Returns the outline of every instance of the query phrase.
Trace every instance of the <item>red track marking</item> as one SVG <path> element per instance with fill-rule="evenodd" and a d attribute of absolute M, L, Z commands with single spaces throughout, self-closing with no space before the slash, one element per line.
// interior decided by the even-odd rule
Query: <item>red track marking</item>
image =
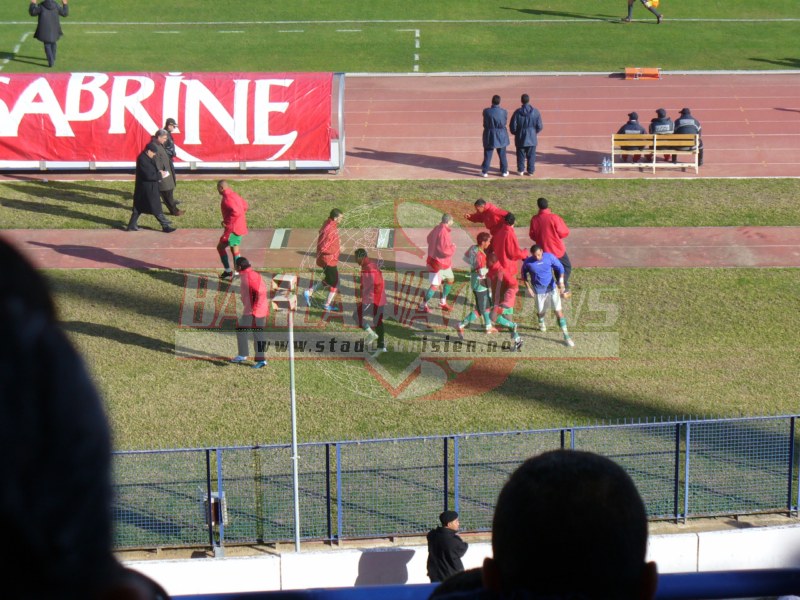
<path fill-rule="evenodd" d="M 580 267 L 800 267 L 800 227 L 702 227 L 698 228 L 603 228 L 573 229 L 568 241 L 568 251 L 573 264 Z M 40 268 L 70 269 L 75 268 L 126 268 L 203 269 L 217 270 L 221 268 L 216 248 L 219 231 L 182 229 L 168 235 L 155 231 L 141 231 L 134 234 L 109 230 L 6 230 L 2 235 L 23 252 Z M 316 230 L 293 230 L 287 247 L 280 250 L 269 250 L 273 230 L 252 230 L 243 242 L 242 253 L 258 268 L 314 268 Z M 397 234 L 398 246 L 395 250 L 373 250 L 374 254 L 388 263 L 410 270 L 424 270 L 424 259 L 412 251 L 425 241 L 428 229 L 406 229 L 406 242 Z M 461 256 L 478 230 L 456 230 L 454 238 L 458 246 L 454 262 L 455 268 L 463 268 Z M 528 245 L 527 228 L 518 228 L 517 233 L 523 248 Z M 356 249 L 344 248 L 345 255 Z M 348 268 L 356 268 L 351 260 Z"/>

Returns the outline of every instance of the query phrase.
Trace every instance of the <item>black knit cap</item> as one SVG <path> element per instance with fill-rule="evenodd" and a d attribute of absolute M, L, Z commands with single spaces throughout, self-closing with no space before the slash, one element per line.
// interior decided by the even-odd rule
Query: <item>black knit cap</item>
<path fill-rule="evenodd" d="M 458 512 L 450 510 L 446 510 L 440 514 L 439 519 L 442 525 L 445 526 L 458 518 Z"/>

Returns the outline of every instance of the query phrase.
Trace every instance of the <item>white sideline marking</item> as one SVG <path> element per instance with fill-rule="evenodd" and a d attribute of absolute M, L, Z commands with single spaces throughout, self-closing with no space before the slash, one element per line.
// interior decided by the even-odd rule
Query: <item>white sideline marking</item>
<path fill-rule="evenodd" d="M 155 31 L 151 33 L 160 34 L 178 34 L 182 32 L 178 31 Z"/>
<path fill-rule="evenodd" d="M 240 34 L 245 32 L 242 30 L 222 30 L 217 33 L 224 34 Z"/>
<path fill-rule="evenodd" d="M 611 22 L 618 22 L 620 18 L 587 18 L 558 19 L 449 19 L 405 20 L 401 19 L 375 20 L 292 20 L 270 21 L 190 21 L 184 22 L 176 21 L 167 23 L 174 26 L 216 26 L 239 25 L 277 25 L 308 24 L 317 25 L 340 24 L 415 24 L 419 23 L 442 24 L 502 24 L 529 25 L 561 23 L 588 23 L 599 24 Z M 710 18 L 671 18 L 668 22 L 715 23 L 787 23 L 800 22 L 800 18 L 762 18 L 740 19 Z M 92 22 L 70 21 L 70 26 L 151 26 L 164 25 L 164 22 Z M 32 21 L 0 21 L 0 26 L 11 25 L 30 25 Z"/>
<path fill-rule="evenodd" d="M 12 56 L 18 54 L 20 50 L 22 45 L 30 34 L 30 32 L 28 32 L 23 35 L 18 44 L 16 44 L 12 50 Z M 7 57 L 0 62 L 0 72 L 6 64 L 10 61 L 12 57 Z"/>
<path fill-rule="evenodd" d="M 115 31 L 87 31 L 86 34 L 96 34 L 100 35 L 107 34 L 116 34 L 119 32 Z"/>
<path fill-rule="evenodd" d="M 275 229 L 272 240 L 270 244 L 270 249 L 273 250 L 282 248 L 286 239 L 288 239 L 290 229 Z"/>
<path fill-rule="evenodd" d="M 344 33 L 355 32 L 360 32 L 363 30 L 357 29 L 338 29 L 335 31 Z"/>
<path fill-rule="evenodd" d="M 279 33 L 304 33 L 304 30 L 279 30 Z"/>
<path fill-rule="evenodd" d="M 400 29 L 399 32 L 414 32 L 415 42 L 415 49 L 420 49 L 420 29 Z M 418 73 L 419 69 L 419 63 L 420 57 L 419 53 L 415 53 L 414 58 L 413 71 Z"/>

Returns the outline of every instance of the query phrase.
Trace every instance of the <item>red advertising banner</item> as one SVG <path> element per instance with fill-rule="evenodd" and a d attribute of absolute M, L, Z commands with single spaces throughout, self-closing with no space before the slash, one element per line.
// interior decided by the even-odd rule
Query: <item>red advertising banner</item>
<path fill-rule="evenodd" d="M 244 163 L 263 165 L 276 161 L 326 161 L 331 157 L 331 99 L 333 74 L 327 73 L 59 73 L 47 75 L 27 74 L 0 74 L 0 165 L 31 163 L 87 163 L 97 166 L 130 166 L 154 133 L 171 117 L 178 121 L 178 132 L 172 133 L 177 150 L 176 163 L 188 163 L 201 167 L 208 163 L 238 165 Z"/>

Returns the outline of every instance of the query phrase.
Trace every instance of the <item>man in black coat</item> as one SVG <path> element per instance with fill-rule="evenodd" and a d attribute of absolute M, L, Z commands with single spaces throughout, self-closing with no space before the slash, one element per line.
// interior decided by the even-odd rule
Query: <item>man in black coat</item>
<path fill-rule="evenodd" d="M 487 177 L 493 153 L 497 151 L 500 163 L 501 174 L 504 178 L 509 175 L 507 161 L 506 148 L 509 144 L 509 138 L 507 128 L 508 115 L 506 110 L 500 107 L 501 99 L 499 95 L 493 95 L 491 106 L 483 110 L 483 135 L 484 159 L 482 165 L 482 177 Z"/>
<path fill-rule="evenodd" d="M 698 165 L 703 166 L 703 145 L 701 136 L 701 126 L 699 122 L 691 113 L 690 108 L 683 108 L 680 112 L 680 117 L 674 123 L 676 134 L 696 134 L 699 138 Z M 677 162 L 677 156 L 673 154 L 673 163 Z"/>
<path fill-rule="evenodd" d="M 428 547 L 427 572 L 431 582 L 439 582 L 454 574 L 465 571 L 461 559 L 467 551 L 468 545 L 457 534 L 460 525 L 457 512 L 448 510 L 441 513 L 439 518 L 442 525 L 429 531 L 427 535 Z"/>
<path fill-rule="evenodd" d="M 161 200 L 159 192 L 159 183 L 166 173 L 159 170 L 155 163 L 154 158 L 157 153 L 158 148 L 155 142 L 149 142 L 137 159 L 135 185 L 133 198 L 134 202 L 131 217 L 126 231 L 138 231 L 137 225 L 140 214 L 152 214 L 158 221 L 165 233 L 170 233 L 176 230 L 164 215 L 161 206 Z"/>
<path fill-rule="evenodd" d="M 620 128 L 617 132 L 619 134 L 643 134 L 647 133 L 643 126 L 639 122 L 638 113 L 632 112 L 628 114 L 628 121 L 623 125 Z M 635 154 L 632 158 L 634 163 L 638 163 L 641 158 L 641 154 Z M 623 162 L 628 162 L 629 155 L 623 155 L 622 158 Z M 639 149 L 632 147 L 628 149 Z"/>
<path fill-rule="evenodd" d="M 656 110 L 657 117 L 652 119 L 651 120 L 648 132 L 651 134 L 674 134 L 674 122 L 668 117 L 665 108 L 660 108 Z M 665 154 L 664 159 L 668 162 L 671 158 L 671 154 Z M 652 160 L 652 155 L 651 153 L 649 160 Z"/>
<path fill-rule="evenodd" d="M 535 169 L 535 157 L 537 142 L 537 135 L 542 131 L 543 127 L 540 111 L 531 105 L 528 94 L 522 94 L 521 99 L 521 106 L 513 113 L 510 123 L 510 131 L 515 137 L 515 141 L 518 171 L 520 176 L 526 174 L 533 177 Z"/>
<path fill-rule="evenodd" d="M 60 5 L 53 0 L 43 0 L 42 4 L 37 4 L 37 0 L 32 0 L 29 6 L 29 12 L 30 16 L 38 16 L 38 22 L 37 27 L 34 37 L 43 42 L 49 68 L 54 66 L 56 58 L 57 42 L 63 34 L 60 24 L 60 16 L 67 17 L 69 12 L 67 0 L 63 0 L 63 5 Z"/>

